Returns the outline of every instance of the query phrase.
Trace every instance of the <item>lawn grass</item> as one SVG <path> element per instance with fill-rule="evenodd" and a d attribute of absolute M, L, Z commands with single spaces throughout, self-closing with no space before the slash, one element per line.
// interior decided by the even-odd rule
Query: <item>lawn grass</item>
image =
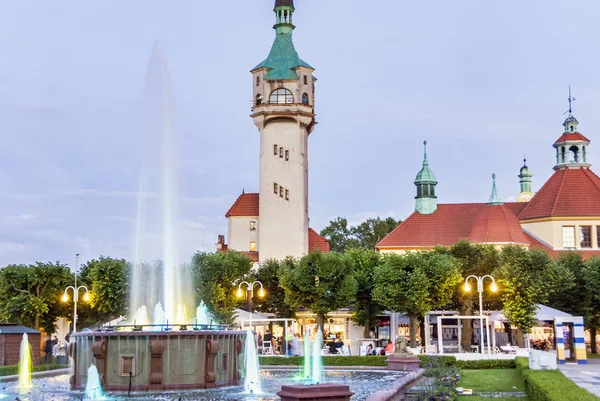
<path fill-rule="evenodd" d="M 600 358 L 600 354 L 595 354 L 587 353 L 587 358 L 590 359 L 595 359 Z"/>
<path fill-rule="evenodd" d="M 487 369 L 485 370 L 463 370 L 461 377 L 460 386 L 466 388 L 471 388 L 475 391 L 482 392 L 525 392 L 525 383 L 519 374 L 516 369 Z"/>
<path fill-rule="evenodd" d="M 484 392 L 488 393 L 499 392 L 525 392 L 525 384 L 523 380 L 516 369 L 486 369 L 484 370 L 463 370 L 461 376 L 460 387 L 472 389 L 476 392 Z M 529 397 L 513 397 L 493 398 L 474 395 L 472 396 L 459 396 L 459 400 L 482 401 L 530 401 Z"/>

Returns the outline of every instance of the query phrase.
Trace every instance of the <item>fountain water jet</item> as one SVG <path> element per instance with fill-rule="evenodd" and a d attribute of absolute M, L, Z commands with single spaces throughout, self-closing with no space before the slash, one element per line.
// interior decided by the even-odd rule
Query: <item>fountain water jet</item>
<path fill-rule="evenodd" d="M 139 182 L 139 191 L 133 266 L 132 270 L 130 310 L 135 312 L 144 305 L 149 312 L 156 303 L 160 302 L 164 311 L 164 316 L 149 316 L 147 320 L 156 323 L 162 319 L 161 325 L 168 320 L 170 324 L 188 324 L 195 318 L 186 314 L 193 311 L 193 293 L 191 283 L 191 269 L 180 262 L 180 253 L 178 248 L 180 228 L 180 200 L 178 180 L 179 160 L 177 153 L 177 137 L 175 128 L 170 78 L 165 56 L 161 44 L 156 42 L 148 67 L 146 82 L 146 108 L 145 113 L 147 124 L 143 138 L 143 154 Z M 143 260 L 154 260 L 158 258 L 161 262 L 147 263 Z"/>
<path fill-rule="evenodd" d="M 88 369 L 87 383 L 85 389 L 85 400 L 104 400 L 106 399 L 103 395 L 101 387 L 100 378 L 98 371 L 95 365 L 92 364 Z"/>
<path fill-rule="evenodd" d="M 302 379 L 306 380 L 310 380 L 311 376 L 310 363 L 310 357 L 311 353 L 310 346 L 310 330 L 305 331 L 303 348 L 304 350 L 304 362 L 303 366 Z"/>
<path fill-rule="evenodd" d="M 196 322 L 194 322 L 198 325 L 207 325 L 212 324 L 213 320 L 213 319 L 203 301 L 201 301 L 200 305 L 197 307 L 196 312 Z"/>
<path fill-rule="evenodd" d="M 246 334 L 245 351 L 245 361 L 246 373 L 244 383 L 244 392 L 248 394 L 259 394 L 262 390 L 261 388 L 260 371 L 258 353 L 254 334 L 251 330 L 247 330 Z"/>
<path fill-rule="evenodd" d="M 310 377 L 312 384 L 322 384 L 324 380 L 323 366 L 322 359 L 321 351 L 322 347 L 323 335 L 321 328 L 319 328 L 317 332 L 316 338 L 313 344 L 312 355 L 311 377 Z"/>
<path fill-rule="evenodd" d="M 20 359 L 18 377 L 19 375 L 19 384 L 21 389 L 28 389 L 32 387 L 31 376 L 31 369 L 32 365 L 31 356 L 31 346 L 28 340 L 28 337 L 26 333 L 24 333 L 20 346 Z"/>

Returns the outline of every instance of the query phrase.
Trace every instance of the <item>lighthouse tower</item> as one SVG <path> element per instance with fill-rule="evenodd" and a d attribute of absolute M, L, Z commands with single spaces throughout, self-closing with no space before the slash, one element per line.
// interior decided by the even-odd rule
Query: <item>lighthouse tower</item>
<path fill-rule="evenodd" d="M 252 117 L 260 133 L 259 217 L 257 247 L 259 251 L 260 262 L 269 259 L 282 259 L 288 256 L 301 257 L 309 251 L 308 188 L 308 137 L 315 125 L 314 102 L 314 86 L 316 79 L 313 75 L 314 68 L 299 58 L 292 40 L 294 7 L 293 0 L 276 0 L 274 9 L 276 20 L 274 27 L 276 34 L 275 39 L 267 59 L 253 69 L 253 97 L 254 101 Z"/>

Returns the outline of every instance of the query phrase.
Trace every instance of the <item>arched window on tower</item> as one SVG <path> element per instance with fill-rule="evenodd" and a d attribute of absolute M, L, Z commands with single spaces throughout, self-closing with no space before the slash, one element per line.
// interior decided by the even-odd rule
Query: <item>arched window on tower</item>
<path fill-rule="evenodd" d="M 569 148 L 570 153 L 571 152 L 572 152 L 573 158 L 571 161 L 571 162 L 578 163 L 579 161 L 579 148 L 576 146 L 574 145 Z"/>
<path fill-rule="evenodd" d="M 294 103 L 294 100 L 292 92 L 286 89 L 282 88 L 274 90 L 270 97 L 269 103 L 274 104 L 290 104 Z"/>
<path fill-rule="evenodd" d="M 566 150 L 564 146 L 562 146 L 561 149 L 561 161 L 562 163 L 566 163 Z"/>
<path fill-rule="evenodd" d="M 259 93 L 256 97 L 255 105 L 261 105 L 263 100 L 263 96 L 260 94 Z"/>
<path fill-rule="evenodd" d="M 308 105 L 309 101 L 308 95 L 305 92 L 302 96 L 302 102 L 304 105 Z"/>

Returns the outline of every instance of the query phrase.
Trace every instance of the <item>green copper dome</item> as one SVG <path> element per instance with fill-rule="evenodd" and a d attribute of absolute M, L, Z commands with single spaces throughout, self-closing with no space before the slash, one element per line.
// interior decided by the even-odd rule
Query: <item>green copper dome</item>
<path fill-rule="evenodd" d="M 298 75 L 295 70 L 299 67 L 305 67 L 315 70 L 309 64 L 300 59 L 295 49 L 292 38 L 292 33 L 295 27 L 292 22 L 293 20 L 293 14 L 295 10 L 293 0 L 276 0 L 274 11 L 276 15 L 276 24 L 273 26 L 276 31 L 276 36 L 270 52 L 266 60 L 261 63 L 251 70 L 252 71 L 262 68 L 266 68 L 269 70 L 265 76 L 264 80 L 295 80 L 299 79 Z"/>
<path fill-rule="evenodd" d="M 437 184 L 436 177 L 434 173 L 429 167 L 426 150 L 427 141 L 424 141 L 425 150 L 424 157 L 423 165 L 422 169 L 418 173 L 414 183 L 417 185 L 423 183 L 433 184 Z"/>

